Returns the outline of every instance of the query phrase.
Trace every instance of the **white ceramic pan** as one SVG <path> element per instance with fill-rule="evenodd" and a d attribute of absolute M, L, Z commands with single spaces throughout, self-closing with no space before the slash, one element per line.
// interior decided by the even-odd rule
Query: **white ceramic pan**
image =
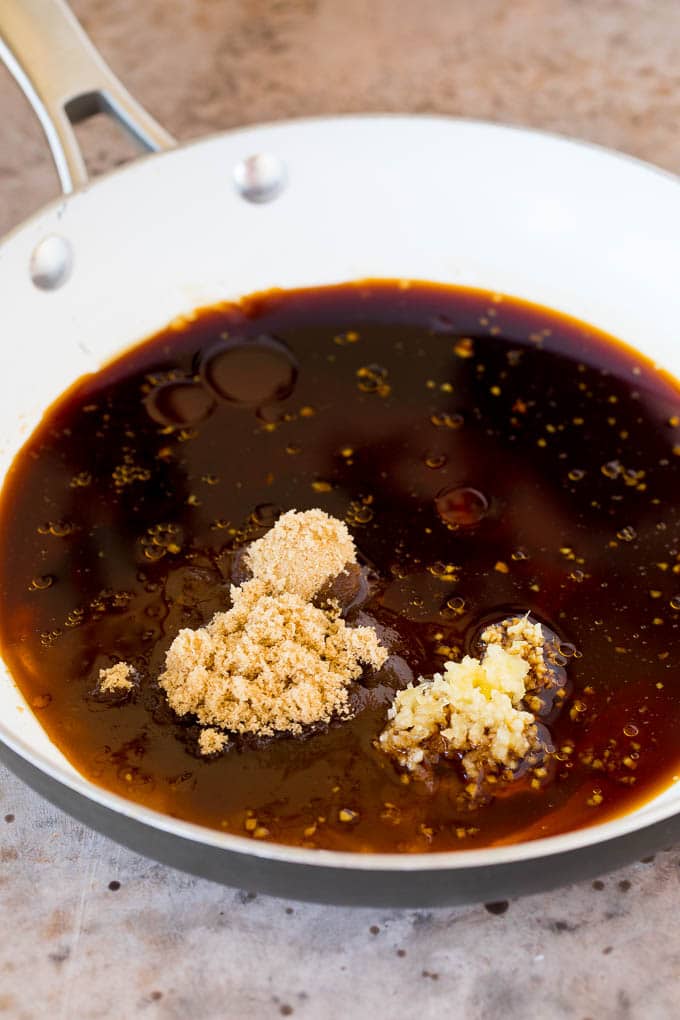
<path fill-rule="evenodd" d="M 181 148 L 137 105 L 93 50 L 67 8 L 56 0 L 1 0 L 0 22 L 3 56 L 34 105 L 52 148 L 65 194 L 12 233 L 0 247 L 3 370 L 0 376 L 0 478 L 42 411 L 72 380 L 194 307 L 268 288 L 324 284 L 366 277 L 417 278 L 495 289 L 565 311 L 623 339 L 680 377 L 680 188 L 676 178 L 627 157 L 541 133 L 435 117 L 366 116 L 281 123 L 225 133 Z M 379 904 L 428 905 L 505 897 L 596 874 L 664 846 L 680 836 L 680 783 L 631 814 L 591 828 L 519 845 L 428 855 L 356 855 L 270 845 L 176 821 L 92 785 L 75 771 L 44 733 L 4 668 L 0 672 L 0 752 L 9 766 L 42 794 L 72 814 L 144 854 L 226 883 L 307 899 Z M 70 124 L 101 109 L 111 113 L 150 150 L 161 150 L 90 184 Z"/>

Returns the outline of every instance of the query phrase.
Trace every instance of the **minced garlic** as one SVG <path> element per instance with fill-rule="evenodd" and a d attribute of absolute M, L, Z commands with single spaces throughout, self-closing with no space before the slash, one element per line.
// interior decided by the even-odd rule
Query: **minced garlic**
<path fill-rule="evenodd" d="M 354 545 L 344 525 L 318 510 L 285 514 L 265 537 L 250 547 L 246 559 L 255 576 L 231 590 L 232 608 L 216 615 L 204 628 L 180 630 L 166 656 L 165 670 L 159 680 L 172 708 L 180 715 L 193 714 L 203 726 L 232 732 L 271 735 L 280 732 L 299 733 L 306 726 L 350 715 L 349 685 L 361 675 L 363 664 L 380 669 L 388 654 L 371 627 L 348 627 L 334 604 L 320 609 L 309 601 L 329 579 L 341 573 L 348 562 L 355 562 Z"/>
<path fill-rule="evenodd" d="M 134 668 L 128 663 L 121 661 L 112 666 L 99 671 L 98 689 L 102 693 L 107 693 L 120 694 L 131 691 L 135 686 L 133 678 L 135 674 Z"/>
<path fill-rule="evenodd" d="M 529 664 L 529 673 L 526 686 L 528 690 L 537 690 L 549 683 L 550 675 L 546 661 L 546 643 L 541 623 L 532 623 L 528 616 L 507 619 L 501 623 L 489 626 L 481 635 L 482 642 L 486 645 L 499 645 L 511 655 L 519 656 Z"/>
<path fill-rule="evenodd" d="M 467 775 L 474 779 L 485 762 L 509 768 L 526 755 L 536 738 L 536 728 L 534 716 L 518 707 L 526 692 L 525 682 L 530 665 L 518 656 L 511 655 L 498 645 L 489 645 L 481 661 L 467 655 L 460 663 L 446 662 L 444 672 L 397 693 L 388 715 L 388 722 L 379 739 L 380 747 L 400 764 L 415 772 L 426 758 L 426 743 L 438 735 L 443 739 L 445 751 L 463 752 L 463 766 Z"/>

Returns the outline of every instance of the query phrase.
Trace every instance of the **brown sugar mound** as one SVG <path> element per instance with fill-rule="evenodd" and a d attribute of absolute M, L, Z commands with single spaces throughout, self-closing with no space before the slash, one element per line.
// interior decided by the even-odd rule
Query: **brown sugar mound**
<path fill-rule="evenodd" d="M 249 564 L 256 576 L 231 590 L 232 608 L 216 615 L 204 628 L 181 630 L 167 652 L 165 670 L 158 681 L 177 715 L 194 714 L 202 726 L 227 731 L 268 736 L 281 732 L 300 733 L 304 727 L 350 715 L 348 686 L 360 676 L 365 665 L 379 670 L 389 655 L 371 627 L 347 627 L 336 605 L 316 606 L 310 600 L 332 576 L 340 574 L 348 562 L 354 562 L 354 545 L 344 526 L 319 510 L 284 515 L 272 530 L 249 549 Z M 213 729 L 210 737 L 199 737 L 199 750 L 206 755 L 219 750 Z M 310 534 L 305 531 L 305 520 L 310 524 Z"/>
<path fill-rule="evenodd" d="M 261 581 L 255 579 L 232 591 L 233 605 L 229 611 L 216 614 L 205 628 L 181 630 L 169 650 L 160 683 L 172 708 L 180 715 L 194 713 L 201 724 L 236 732 L 269 735 L 282 731 L 297 733 L 305 726 L 348 714 L 348 684 L 362 673 L 362 663 L 378 669 L 388 656 L 371 627 L 350 628 L 335 614 L 319 609 L 290 592 L 271 596 Z"/>
<path fill-rule="evenodd" d="M 206 727 L 201 730 L 198 740 L 198 744 L 200 753 L 206 756 L 210 756 L 218 754 L 225 749 L 229 741 L 228 736 L 215 728 L 210 727 Z"/>
<path fill-rule="evenodd" d="M 280 517 L 276 524 L 265 536 L 254 543 L 246 553 L 245 562 L 254 576 L 266 584 L 273 595 L 286 590 L 309 602 L 327 582 L 341 574 L 346 565 L 356 563 L 356 551 L 354 542 L 345 524 L 317 508 L 303 512 L 290 511 Z"/>
<path fill-rule="evenodd" d="M 133 678 L 134 676 L 134 669 L 130 664 L 121 661 L 112 666 L 99 671 L 99 679 L 98 684 L 100 692 L 118 694 L 132 691 L 135 686 Z"/>

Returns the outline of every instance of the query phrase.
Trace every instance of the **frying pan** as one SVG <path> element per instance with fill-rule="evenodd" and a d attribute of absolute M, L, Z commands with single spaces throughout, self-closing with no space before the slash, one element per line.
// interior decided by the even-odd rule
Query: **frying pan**
<path fill-rule="evenodd" d="M 1 0 L 0 51 L 42 121 L 65 194 L 7 236 L 0 249 L 4 369 L 0 377 L 0 478 L 44 409 L 72 381 L 192 308 L 270 288 L 320 285 L 367 277 L 416 278 L 492 289 L 554 307 L 619 337 L 680 377 L 680 270 L 680 188 L 676 178 L 631 158 L 550 135 L 483 123 L 432 117 L 373 116 L 328 118 L 267 125 L 224 133 L 180 147 L 130 96 L 99 57 L 61 0 Z M 666 846 L 680 835 L 680 783 L 631 813 L 586 829 L 514 845 L 427 855 L 354 854 L 273 845 L 207 829 L 147 809 L 87 782 L 51 743 L 4 667 L 0 671 L 0 756 L 14 772 L 59 807 L 136 851 L 213 880 L 281 895 L 328 902 L 420 906 L 498 899 L 591 876 Z M 110 114 L 152 154 L 89 183 L 72 124 L 99 111 Z"/>

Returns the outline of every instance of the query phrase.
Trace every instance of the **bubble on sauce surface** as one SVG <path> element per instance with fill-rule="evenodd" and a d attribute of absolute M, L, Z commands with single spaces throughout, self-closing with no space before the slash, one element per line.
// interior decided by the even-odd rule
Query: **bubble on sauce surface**
<path fill-rule="evenodd" d="M 54 582 L 54 576 L 47 574 L 34 577 L 31 581 L 28 587 L 28 591 L 41 591 L 50 588 Z"/>
<path fill-rule="evenodd" d="M 61 538 L 70 536 L 75 530 L 74 525 L 69 521 L 65 520 L 53 521 L 49 521 L 37 527 L 37 532 L 42 535 L 49 535 L 55 537 Z"/>
<path fill-rule="evenodd" d="M 362 392 L 376 394 L 382 397 L 388 396 L 391 392 L 391 388 L 388 382 L 388 369 L 381 365 L 377 364 L 371 364 L 360 367 L 356 372 L 357 386 Z"/>
<path fill-rule="evenodd" d="M 193 424 L 205 420 L 214 408 L 215 402 L 212 396 L 198 383 L 188 380 L 165 382 L 150 392 L 144 401 L 147 412 L 153 420 L 164 426 L 181 426 Z"/>
<path fill-rule="evenodd" d="M 219 343 L 208 350 L 201 363 L 200 373 L 205 385 L 221 399 L 234 403 L 261 405 L 283 400 L 292 393 L 297 379 L 298 369 L 292 354 L 281 341 L 273 337 L 264 335 L 248 340 L 236 338 Z"/>
<path fill-rule="evenodd" d="M 601 467 L 601 471 L 604 476 L 611 479 L 617 478 L 623 472 L 623 468 L 618 460 L 613 460 L 603 464 Z"/>
<path fill-rule="evenodd" d="M 431 415 L 430 420 L 433 425 L 438 428 L 445 428 L 455 430 L 460 428 L 465 423 L 462 415 L 458 413 L 438 412 Z"/>
<path fill-rule="evenodd" d="M 273 526 L 281 515 L 281 509 L 274 504 L 270 503 L 263 503 L 257 505 L 251 513 L 251 517 L 252 523 L 258 526 L 269 528 Z"/>
<path fill-rule="evenodd" d="M 345 517 L 346 523 L 351 526 L 360 526 L 368 524 L 373 520 L 374 512 L 370 507 L 359 501 L 352 501 L 349 505 Z"/>
<path fill-rule="evenodd" d="M 460 337 L 453 347 L 453 353 L 457 356 L 464 359 L 470 358 L 474 356 L 474 343 L 472 339 L 468 337 Z"/>
<path fill-rule="evenodd" d="M 471 487 L 459 486 L 442 490 L 435 498 L 435 507 L 440 518 L 448 527 L 470 527 L 479 523 L 488 512 L 489 506 L 487 498 L 478 490 Z"/>
<path fill-rule="evenodd" d="M 154 562 L 158 561 L 169 553 L 177 555 L 181 550 L 184 539 L 181 527 L 173 523 L 159 523 L 149 527 L 139 540 L 142 553 L 145 559 Z"/>
<path fill-rule="evenodd" d="M 81 488 L 88 487 L 92 481 L 92 473 L 84 471 L 73 476 L 69 484 L 70 488 Z"/>
<path fill-rule="evenodd" d="M 453 564 L 440 561 L 436 561 L 428 566 L 428 572 L 434 577 L 440 580 L 453 583 L 458 581 L 459 577 L 460 568 Z"/>
<path fill-rule="evenodd" d="M 617 538 L 622 541 L 631 542 L 637 538 L 637 534 L 635 530 L 632 526 L 626 526 L 617 531 Z"/>

